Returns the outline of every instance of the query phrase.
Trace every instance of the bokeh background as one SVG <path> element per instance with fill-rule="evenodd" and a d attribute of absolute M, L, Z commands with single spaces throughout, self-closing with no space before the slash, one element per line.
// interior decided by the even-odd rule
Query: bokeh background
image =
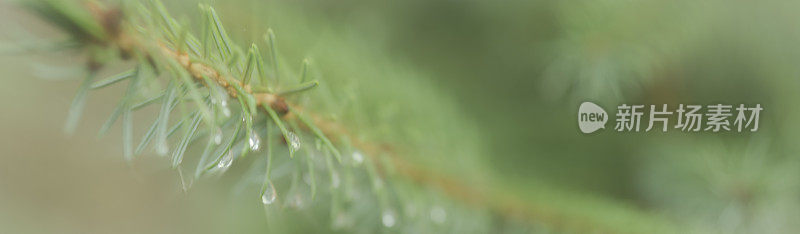
<path fill-rule="evenodd" d="M 276 30 L 286 60 L 298 61 L 306 56 L 322 67 L 363 67 L 377 74 L 399 70 L 412 71 L 453 103 L 481 134 L 487 170 L 524 194 L 551 188 L 592 197 L 654 215 L 679 225 L 701 226 L 703 231 L 729 233 L 792 233 L 800 231 L 800 182 L 797 152 L 800 87 L 800 28 L 799 3 L 788 1 L 636 1 L 624 0 L 576 1 L 352 1 L 255 1 L 212 1 L 235 40 L 245 42 L 260 38 L 267 26 Z M 229 186 L 235 179 L 209 180 L 186 195 L 180 191 L 178 175 L 157 157 L 145 157 L 132 168 L 123 161 L 118 127 L 102 139 L 95 136 L 122 90 L 112 89 L 92 94 L 78 132 L 70 137 L 61 132 L 69 104 L 82 73 L 74 64 L 83 62 L 81 53 L 42 53 L 0 55 L 0 233 L 221 233 L 258 232 L 266 229 L 258 202 L 246 199 Z M 579 133 L 575 117 L 579 103 L 592 100 L 612 112 L 618 104 L 762 104 L 759 132 L 727 133 L 685 133 L 675 129 L 665 133 L 618 133 L 607 129 L 591 135 Z M 31 38 L 61 35 L 11 1 L 0 3 L 0 36 L 6 49 Z M 175 16 L 197 17 L 196 1 L 172 1 L 165 3 Z M 338 57 L 324 52 L 331 46 L 348 53 Z"/>

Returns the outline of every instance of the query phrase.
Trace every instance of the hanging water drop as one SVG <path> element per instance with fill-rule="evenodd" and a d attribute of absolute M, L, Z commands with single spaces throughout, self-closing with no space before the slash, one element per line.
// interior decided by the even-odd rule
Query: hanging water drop
<path fill-rule="evenodd" d="M 303 176 L 302 177 L 304 182 L 309 185 L 312 185 L 312 177 L 310 173 L 303 173 Z"/>
<path fill-rule="evenodd" d="M 445 222 L 446 220 L 446 211 L 440 206 L 434 206 L 430 211 L 430 216 L 432 221 L 436 223 L 441 224 Z"/>
<path fill-rule="evenodd" d="M 217 169 L 225 170 L 231 166 L 233 161 L 233 156 L 231 152 L 229 151 L 224 154 L 224 155 L 220 160 L 217 165 Z"/>
<path fill-rule="evenodd" d="M 338 173 L 334 172 L 331 175 L 331 184 L 332 188 L 337 188 L 339 187 L 341 182 L 339 177 Z"/>
<path fill-rule="evenodd" d="M 353 152 L 352 157 L 353 161 L 357 164 L 361 164 L 364 160 L 364 156 L 363 155 L 360 151 L 357 150 Z"/>
<path fill-rule="evenodd" d="M 317 150 L 322 151 L 323 147 L 323 142 L 318 138 L 316 138 L 315 141 L 315 146 Z"/>
<path fill-rule="evenodd" d="M 407 203 L 405 206 L 404 210 L 405 212 L 407 217 L 414 218 L 417 214 L 417 206 L 413 203 Z"/>
<path fill-rule="evenodd" d="M 223 99 L 224 100 L 220 100 L 220 108 L 222 112 L 225 117 L 229 117 L 231 116 L 231 112 L 229 108 L 228 107 L 227 101 Z"/>
<path fill-rule="evenodd" d="M 333 221 L 332 222 L 332 228 L 335 229 L 343 229 L 352 226 L 353 220 L 351 216 L 344 212 L 338 212 L 334 217 Z"/>
<path fill-rule="evenodd" d="M 288 142 L 289 149 L 292 153 L 297 151 L 300 147 L 301 142 L 300 141 L 299 137 L 293 132 L 287 132 L 287 136 L 288 136 L 290 142 Z"/>
<path fill-rule="evenodd" d="M 165 156 L 169 150 L 168 146 L 164 143 L 161 143 L 156 146 L 156 153 L 161 156 Z"/>
<path fill-rule="evenodd" d="M 250 149 L 253 151 L 258 151 L 260 148 L 260 142 L 261 140 L 257 133 L 253 132 L 248 141 Z"/>
<path fill-rule="evenodd" d="M 304 206 L 304 202 L 302 197 L 301 194 L 297 193 L 290 199 L 288 206 L 294 209 L 302 209 Z"/>
<path fill-rule="evenodd" d="M 268 181 L 265 186 L 264 190 L 262 192 L 261 196 L 261 200 L 264 205 L 268 205 L 273 203 L 276 201 L 277 195 L 273 183 L 270 181 Z"/>
<path fill-rule="evenodd" d="M 351 201 L 356 201 L 360 200 L 362 196 L 363 196 L 361 192 L 351 186 L 347 186 L 349 187 L 346 187 L 345 192 L 346 198 Z"/>
<path fill-rule="evenodd" d="M 384 184 L 383 180 L 379 178 L 375 178 L 377 179 L 374 179 L 372 185 L 373 183 L 373 188 L 376 190 L 381 190 L 383 188 Z"/>
<path fill-rule="evenodd" d="M 222 132 L 221 128 L 217 127 L 214 131 L 215 131 L 212 137 L 213 137 L 213 139 L 214 143 L 218 145 L 221 144 L 223 136 L 223 132 Z"/>
<path fill-rule="evenodd" d="M 383 212 L 382 217 L 382 224 L 386 227 L 392 227 L 395 225 L 396 221 L 394 212 L 390 210 L 387 210 Z"/>

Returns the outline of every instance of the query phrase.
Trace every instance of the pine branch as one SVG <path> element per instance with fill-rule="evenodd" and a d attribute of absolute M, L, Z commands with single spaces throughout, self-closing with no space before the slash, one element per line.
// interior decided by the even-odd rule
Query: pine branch
<path fill-rule="evenodd" d="M 331 210 L 337 210 L 339 172 L 352 169 L 345 166 L 341 151 L 336 145 L 351 145 L 359 155 L 367 155 L 364 171 L 372 182 L 371 188 L 381 209 L 382 223 L 388 227 L 394 226 L 396 213 L 389 206 L 392 195 L 386 194 L 383 181 L 397 180 L 396 184 L 412 182 L 420 192 L 428 188 L 435 188 L 451 199 L 479 210 L 485 209 L 507 218 L 528 222 L 546 223 L 549 228 L 568 230 L 611 232 L 634 232 L 672 229 L 660 221 L 643 221 L 658 227 L 632 227 L 606 222 L 590 215 L 560 208 L 545 201 L 532 206 L 530 201 L 498 192 L 492 189 L 478 189 L 486 184 L 475 185 L 462 181 L 457 177 L 408 161 L 402 148 L 391 144 L 371 142 L 357 137 L 339 122 L 331 121 L 286 100 L 288 95 L 299 95 L 318 86 L 319 82 L 307 79 L 308 62 L 304 60 L 301 77 L 296 85 L 281 89 L 278 81 L 287 78 L 277 75 L 278 57 L 275 46 L 275 34 L 270 29 L 264 39 L 269 48 L 273 77 L 268 77 L 262 56 L 257 46 L 253 43 L 246 54 L 231 41 L 213 7 L 200 6 L 205 15 L 205 23 L 201 37 L 197 38 L 189 32 L 188 26 L 173 19 L 158 0 L 151 1 L 151 7 L 137 4 L 124 8 L 108 8 L 93 1 L 85 2 L 83 11 L 71 5 L 67 7 L 57 0 L 40 0 L 28 4 L 45 18 L 57 23 L 90 50 L 117 50 L 123 59 L 136 59 L 139 63 L 139 67 L 93 83 L 91 78 L 87 78 L 74 102 L 69 119 L 68 129 L 73 129 L 83 105 L 86 91 L 110 86 L 124 80 L 129 80 L 129 90 L 107 124 L 100 131 L 105 132 L 121 114 L 123 120 L 124 150 L 127 160 L 142 152 L 153 139 L 160 154 L 167 154 L 169 137 L 179 129 L 186 129 L 172 155 L 172 167 L 180 169 L 189 145 L 203 136 L 208 138 L 195 173 L 195 178 L 214 172 L 223 172 L 248 153 L 260 150 L 261 142 L 258 132 L 266 136 L 266 164 L 264 182 L 260 190 L 260 198 L 265 205 L 273 204 L 279 197 L 271 175 L 271 169 L 276 160 L 289 160 L 293 163 L 305 160 L 311 179 L 311 198 L 315 200 L 318 183 L 314 180 L 316 164 L 310 152 L 304 160 L 293 156 L 297 151 L 315 151 L 299 147 L 300 135 L 308 135 L 318 142 L 316 150 L 325 155 L 325 169 L 329 172 L 332 202 Z M 132 143 L 132 111 L 159 102 L 162 106 L 158 117 L 134 150 Z M 168 87 L 163 93 L 137 101 L 136 92 L 139 84 L 157 76 L 147 77 L 147 71 L 154 73 L 170 72 Z M 189 102 L 195 108 L 169 128 L 170 116 L 174 108 Z M 277 133 L 284 140 L 289 159 L 272 156 L 276 149 L 271 143 Z M 93 75 L 106 59 L 101 52 L 91 56 L 88 68 Z M 227 103 L 230 99 L 238 103 L 238 113 L 232 117 Z M 619 208 L 623 216 L 638 217 L 638 213 Z M 296 190 L 296 174 L 303 171 L 296 170 L 290 191 Z M 223 142 L 225 132 L 229 133 L 228 138 Z M 287 205 L 291 203 L 287 195 Z M 556 200 L 565 198 L 554 196 Z"/>

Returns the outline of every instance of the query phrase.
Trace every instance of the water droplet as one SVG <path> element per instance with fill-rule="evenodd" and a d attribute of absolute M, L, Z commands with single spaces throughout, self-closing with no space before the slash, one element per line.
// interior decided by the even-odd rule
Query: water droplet
<path fill-rule="evenodd" d="M 273 203 L 276 201 L 277 195 L 276 191 L 272 182 L 268 181 L 266 185 L 266 186 L 262 192 L 261 196 L 261 200 L 264 205 L 268 205 Z"/>
<path fill-rule="evenodd" d="M 430 216 L 433 222 L 434 221 L 436 223 L 441 224 L 445 222 L 446 220 L 446 211 L 440 206 L 434 206 L 430 211 Z"/>
<path fill-rule="evenodd" d="M 407 203 L 404 210 L 407 216 L 411 218 L 413 218 L 416 216 L 417 212 L 417 206 L 412 203 Z"/>
<path fill-rule="evenodd" d="M 258 151 L 260 148 L 260 142 L 261 140 L 257 133 L 253 132 L 249 139 L 249 146 L 252 151 Z"/>
<path fill-rule="evenodd" d="M 331 174 L 331 184 L 332 188 L 337 188 L 339 187 L 341 182 L 339 177 L 338 173 L 335 172 Z"/>
<path fill-rule="evenodd" d="M 223 132 L 222 132 L 221 128 L 217 127 L 214 131 L 215 131 L 213 135 L 213 139 L 214 143 L 218 145 L 221 144 L 223 136 Z"/>
<path fill-rule="evenodd" d="M 353 219 L 347 213 L 343 212 L 338 212 L 335 216 L 333 221 L 332 224 L 333 229 L 343 229 L 351 226 L 353 222 Z"/>
<path fill-rule="evenodd" d="M 311 185 L 312 183 L 312 177 L 310 173 L 303 173 L 303 177 L 302 175 L 303 180 L 306 184 Z"/>
<path fill-rule="evenodd" d="M 304 205 L 304 202 L 302 197 L 299 193 L 295 193 L 290 200 L 288 206 L 295 209 L 302 209 Z"/>
<path fill-rule="evenodd" d="M 231 112 L 229 108 L 228 107 L 227 101 L 223 99 L 223 100 L 220 101 L 220 108 L 222 112 L 225 117 L 229 117 L 231 116 Z"/>
<path fill-rule="evenodd" d="M 379 190 L 384 188 L 383 187 L 384 183 L 382 179 L 378 178 L 372 181 L 374 182 L 372 183 L 375 190 Z"/>
<path fill-rule="evenodd" d="M 351 186 L 349 188 L 345 190 L 346 198 L 350 201 L 358 201 L 361 199 L 362 195 L 362 193 L 356 189 Z"/>
<path fill-rule="evenodd" d="M 387 210 L 383 212 L 382 217 L 382 224 L 386 227 L 392 227 L 395 225 L 396 221 L 394 212 L 390 210 Z"/>
<path fill-rule="evenodd" d="M 323 147 L 323 145 L 322 141 L 318 138 L 316 138 L 315 142 L 315 146 L 317 150 L 322 151 Z"/>
<path fill-rule="evenodd" d="M 289 148 L 289 149 L 292 153 L 295 152 L 300 149 L 299 148 L 301 143 L 299 137 L 293 132 L 288 132 L 287 135 L 290 141 L 288 144 Z"/>
<path fill-rule="evenodd" d="M 364 157 L 362 153 L 359 151 L 357 150 L 353 152 L 352 157 L 352 158 L 356 164 L 360 164 L 364 161 Z"/>
<path fill-rule="evenodd" d="M 168 146 L 166 144 L 162 143 L 160 144 L 158 144 L 157 148 L 156 146 L 156 151 L 158 155 L 162 156 L 166 155 L 169 150 Z"/>
<path fill-rule="evenodd" d="M 221 158 L 216 167 L 219 168 L 217 169 L 225 170 L 231 166 L 233 161 L 233 156 L 231 152 L 229 150 L 227 153 L 226 152 L 222 158 Z"/>

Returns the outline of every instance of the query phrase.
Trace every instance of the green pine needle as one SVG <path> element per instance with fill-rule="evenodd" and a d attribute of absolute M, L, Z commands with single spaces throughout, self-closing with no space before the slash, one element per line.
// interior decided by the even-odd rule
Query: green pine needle
<path fill-rule="evenodd" d="M 314 88 L 318 86 L 319 82 L 315 80 L 311 81 L 310 81 L 299 84 L 293 87 L 290 87 L 285 90 L 283 90 L 279 92 L 278 93 L 279 96 L 286 96 L 306 91 Z"/>
<path fill-rule="evenodd" d="M 126 71 L 107 78 L 96 82 L 91 85 L 89 89 L 95 90 L 93 89 L 98 89 L 106 87 L 121 81 L 134 76 L 136 73 L 135 74 L 135 69 L 131 69 Z"/>
<path fill-rule="evenodd" d="M 77 92 L 70 106 L 65 126 L 65 132 L 69 134 L 74 133 L 77 126 L 78 122 L 81 117 L 85 104 L 88 93 L 91 83 L 95 76 L 95 72 L 90 71 L 79 87 Z"/>
<path fill-rule="evenodd" d="M 341 154 L 337 148 L 333 144 L 327 136 L 306 116 L 300 112 L 295 112 L 300 120 L 310 129 L 315 136 L 323 142 L 324 146 L 328 148 L 333 154 L 340 164 L 342 160 Z"/>
<path fill-rule="evenodd" d="M 169 149 L 167 138 L 167 128 L 169 121 L 169 117 L 171 112 L 170 103 L 172 103 L 176 100 L 178 91 L 178 86 L 174 81 L 170 81 L 168 86 L 166 95 L 162 102 L 162 107 L 157 119 L 158 126 L 156 134 L 156 149 L 159 155 L 165 155 Z"/>
<path fill-rule="evenodd" d="M 277 50 L 274 31 L 270 28 L 267 31 L 266 35 L 264 37 L 269 47 L 271 58 L 272 63 L 272 67 L 274 71 L 275 80 L 277 83 L 280 79 L 280 76 L 278 64 L 277 54 Z"/>
<path fill-rule="evenodd" d="M 196 134 L 202 120 L 203 120 L 203 116 L 199 112 L 195 112 L 192 116 L 193 116 L 192 121 L 190 125 L 182 139 L 173 153 L 173 157 L 172 166 L 173 168 L 177 168 L 181 163 L 183 161 L 183 157 L 187 148 L 189 144 L 194 138 Z"/>
<path fill-rule="evenodd" d="M 267 104 L 263 104 L 264 109 L 266 110 L 269 116 L 279 129 L 289 149 L 289 155 L 292 159 L 296 150 L 293 145 L 296 141 L 291 134 L 287 129 L 283 122 L 276 112 Z"/>
<path fill-rule="evenodd" d="M 126 107 L 123 112 L 122 117 L 123 150 L 126 161 L 131 161 L 133 157 L 134 153 L 133 146 L 133 123 L 132 110 L 125 105 Z"/>

